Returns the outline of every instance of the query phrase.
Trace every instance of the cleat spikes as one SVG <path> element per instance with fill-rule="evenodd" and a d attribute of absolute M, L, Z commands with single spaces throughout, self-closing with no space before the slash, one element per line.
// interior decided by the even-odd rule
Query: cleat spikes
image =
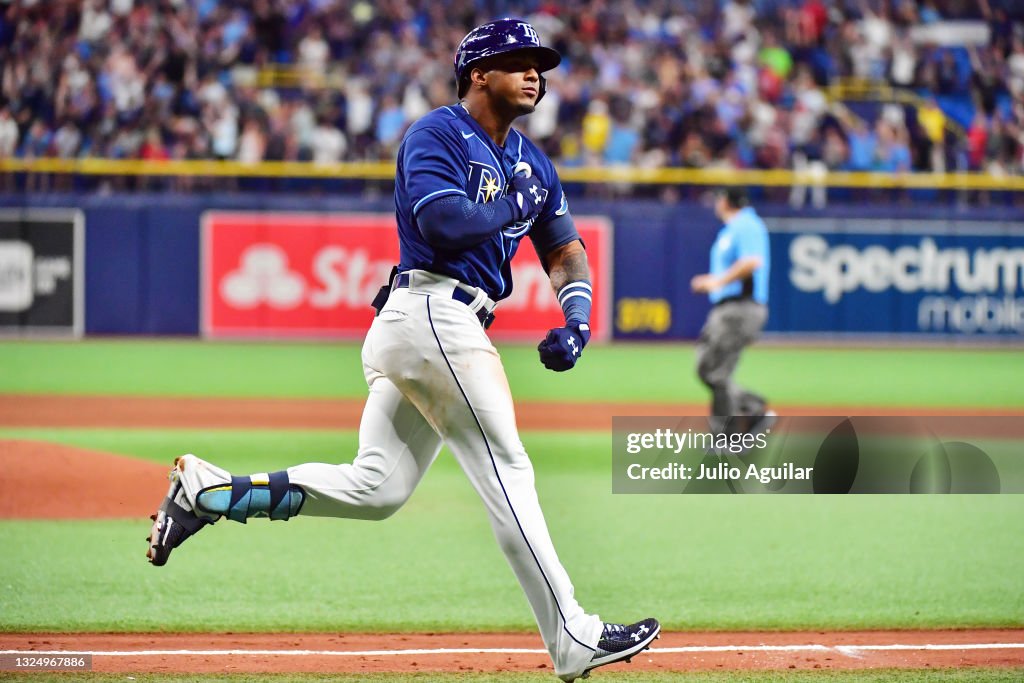
<path fill-rule="evenodd" d="M 585 670 L 587 672 L 598 667 L 619 662 L 631 663 L 633 658 L 644 651 L 649 650 L 652 643 L 660 634 L 660 625 L 656 619 L 648 618 L 633 624 L 626 625 L 622 624 L 605 623 L 602 635 L 599 640 L 594 654 Z"/>
<path fill-rule="evenodd" d="M 180 456 L 175 459 L 174 466 L 168 473 L 170 484 L 167 494 L 158 511 L 150 516 L 152 524 L 147 541 L 150 545 L 146 556 L 155 567 L 166 565 L 170 552 L 185 540 L 205 526 L 212 523 L 211 519 L 198 517 L 188 501 L 181 478 L 187 460 L 185 456 Z"/>

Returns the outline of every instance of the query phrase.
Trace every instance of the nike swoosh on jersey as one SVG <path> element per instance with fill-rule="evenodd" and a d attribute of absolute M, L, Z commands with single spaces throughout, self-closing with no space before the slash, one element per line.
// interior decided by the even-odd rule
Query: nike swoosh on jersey
<path fill-rule="evenodd" d="M 467 133 L 460 131 L 464 139 L 468 139 L 476 135 L 474 134 L 476 133 Z"/>

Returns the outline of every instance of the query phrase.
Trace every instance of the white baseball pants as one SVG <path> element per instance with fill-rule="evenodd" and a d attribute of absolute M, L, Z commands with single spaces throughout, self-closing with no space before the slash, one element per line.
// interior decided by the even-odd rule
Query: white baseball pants
<path fill-rule="evenodd" d="M 444 440 L 484 502 L 495 536 L 528 598 L 557 675 L 569 679 L 579 676 L 591 658 L 604 626 L 599 617 L 585 613 L 574 597 L 573 586 L 554 549 L 535 490 L 533 467 L 518 436 L 511 394 L 500 358 L 470 306 L 450 298 L 456 281 L 415 270 L 411 287 L 394 290 L 368 333 L 361 354 L 370 392 L 360 424 L 358 457 L 350 464 L 305 464 L 288 469 L 290 481 L 307 491 L 301 514 L 344 518 L 385 519 L 405 503 L 439 452 Z"/>

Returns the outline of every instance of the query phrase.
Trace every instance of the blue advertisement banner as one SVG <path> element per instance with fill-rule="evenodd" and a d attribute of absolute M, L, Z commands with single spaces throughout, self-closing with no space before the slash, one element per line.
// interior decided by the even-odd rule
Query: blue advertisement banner
<path fill-rule="evenodd" d="M 973 207 L 960 212 L 940 205 L 876 206 L 866 202 L 861 206 L 830 207 L 822 210 L 796 209 L 780 204 L 755 203 L 771 231 L 772 265 L 767 331 L 779 335 L 879 335 L 930 336 L 1019 341 L 1024 325 L 1024 211 L 1019 206 Z M 99 195 L 54 193 L 41 195 L 0 195 L 0 206 L 18 209 L 79 208 L 89 229 L 84 234 L 84 332 L 92 334 L 196 335 L 199 330 L 200 216 L 206 211 L 322 212 L 333 215 L 393 211 L 391 197 L 212 194 L 127 194 Z M 690 292 L 691 278 L 708 270 L 710 248 L 721 225 L 709 201 L 603 200 L 580 198 L 572 200 L 573 214 L 606 216 L 614 225 L 612 258 L 614 277 L 611 317 L 613 338 L 625 340 L 695 340 L 710 308 L 707 296 Z"/>
<path fill-rule="evenodd" d="M 1024 230 L 1020 224 L 990 221 L 863 219 L 847 218 L 768 218 L 772 247 L 771 316 L 767 330 L 794 333 L 823 332 L 980 335 L 991 336 L 1020 335 L 1024 330 Z"/>

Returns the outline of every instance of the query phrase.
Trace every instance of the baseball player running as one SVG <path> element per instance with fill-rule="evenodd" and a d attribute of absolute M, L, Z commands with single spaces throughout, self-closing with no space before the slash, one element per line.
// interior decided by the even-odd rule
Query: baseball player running
<path fill-rule="evenodd" d="M 661 630 L 658 621 L 650 618 L 628 625 L 607 623 L 582 609 L 574 597 L 573 586 L 554 549 L 535 491 L 533 467 L 518 436 L 511 395 L 501 360 L 485 331 L 494 317 L 495 304 L 512 292 L 510 263 L 523 237 L 529 236 L 544 265 L 565 316 L 565 326 L 550 330 L 538 348 L 542 364 L 557 372 L 575 367 L 590 337 L 591 286 L 587 259 L 552 162 L 510 124 L 520 115 L 531 113 L 545 92 L 544 72 L 560 64 L 559 53 L 543 46 L 530 23 L 505 18 L 477 27 L 465 37 L 454 56 L 459 103 L 432 111 L 409 127 L 398 153 L 395 196 L 401 261 L 392 280 L 374 302 L 378 312 L 364 342 L 362 360 L 369 391 L 359 430 L 359 453 L 351 464 L 306 463 L 277 472 L 238 477 L 190 454 L 176 459 L 168 495 L 154 518 L 147 555 L 155 566 L 165 564 L 172 549 L 209 523 L 224 517 L 244 523 L 249 516 L 285 520 L 297 514 L 379 520 L 390 516 L 406 502 L 445 442 L 482 499 L 499 544 L 528 598 L 557 675 L 567 682 L 583 676 L 596 667 L 627 659 L 650 646 Z"/>

